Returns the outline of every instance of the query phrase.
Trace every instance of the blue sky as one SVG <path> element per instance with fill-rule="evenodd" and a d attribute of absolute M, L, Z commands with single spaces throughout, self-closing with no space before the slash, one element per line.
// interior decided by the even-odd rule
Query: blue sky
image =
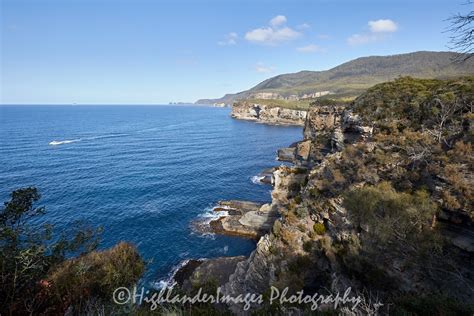
<path fill-rule="evenodd" d="M 296 1 L 157 1 L 67 0 L 45 1 L 1 0 L 1 61 L 0 102 L 4 104 L 155 104 L 215 97 L 247 89 L 267 78 L 280 74 L 305 70 L 324 70 L 358 57 L 372 55 L 386 55 L 423 50 L 447 50 L 448 34 L 443 32 L 449 24 L 444 20 L 456 12 L 467 11 L 462 0 L 400 1 Z"/>

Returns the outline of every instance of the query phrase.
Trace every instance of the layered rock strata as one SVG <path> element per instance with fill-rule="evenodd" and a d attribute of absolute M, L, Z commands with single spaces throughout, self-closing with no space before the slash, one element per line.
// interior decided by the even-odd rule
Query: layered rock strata
<path fill-rule="evenodd" d="M 253 103 L 250 101 L 240 101 L 233 104 L 232 109 L 231 116 L 236 119 L 247 120 L 276 125 L 296 125 L 303 126 L 305 122 L 307 111 L 303 110 L 291 109 L 267 105 L 263 104 Z"/>

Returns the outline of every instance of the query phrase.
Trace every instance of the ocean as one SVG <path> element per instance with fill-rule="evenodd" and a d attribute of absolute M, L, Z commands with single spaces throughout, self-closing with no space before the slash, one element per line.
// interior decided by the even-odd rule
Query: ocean
<path fill-rule="evenodd" d="M 265 168 L 281 164 L 275 160 L 277 148 L 288 146 L 301 138 L 302 127 L 272 126 L 237 120 L 230 118 L 230 109 L 201 106 L 106 106 L 38 105 L 34 106 L 0 106 L 0 202 L 8 200 L 10 192 L 20 187 L 33 186 L 38 188 L 42 196 L 39 205 L 46 206 L 47 214 L 31 223 L 35 226 L 47 222 L 53 224 L 56 232 L 66 231 L 78 220 L 86 221 L 90 225 L 104 227 L 100 249 L 107 248 L 122 240 L 132 242 L 147 262 L 147 271 L 142 281 L 153 286 L 167 279 L 174 268 L 185 259 L 224 256 L 247 255 L 255 248 L 255 242 L 241 238 L 199 233 L 193 227 L 193 222 L 212 216 L 211 210 L 218 200 L 237 199 L 265 202 L 270 201 L 270 186 L 252 183 L 252 178 Z"/>

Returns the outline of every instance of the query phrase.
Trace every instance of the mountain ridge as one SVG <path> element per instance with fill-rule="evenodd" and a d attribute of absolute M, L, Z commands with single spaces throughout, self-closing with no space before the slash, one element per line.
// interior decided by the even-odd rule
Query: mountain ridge
<path fill-rule="evenodd" d="M 375 84 L 395 79 L 402 76 L 410 76 L 420 78 L 434 78 L 441 79 L 474 74 L 474 60 L 470 59 L 462 63 L 454 62 L 459 57 L 460 53 L 450 52 L 418 51 L 410 53 L 382 56 L 374 56 L 360 57 L 341 64 L 327 70 L 318 71 L 304 70 L 295 73 L 281 74 L 267 79 L 249 89 L 234 94 L 230 93 L 215 99 L 199 99 L 196 103 L 208 104 L 221 103 L 231 104 L 237 100 L 253 98 L 282 99 L 293 99 L 319 97 L 318 93 L 323 95 L 330 94 L 337 98 L 347 97 L 351 98 L 356 97 Z"/>

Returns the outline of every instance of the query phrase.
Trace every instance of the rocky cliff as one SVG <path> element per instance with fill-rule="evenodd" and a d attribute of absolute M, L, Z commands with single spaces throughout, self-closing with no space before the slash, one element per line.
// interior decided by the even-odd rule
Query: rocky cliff
<path fill-rule="evenodd" d="M 256 103 L 249 101 L 241 101 L 233 103 L 231 115 L 235 119 L 249 120 L 263 123 L 281 125 L 298 125 L 303 126 L 305 121 L 307 111 L 295 109 L 291 109 L 279 107 Z"/>
<path fill-rule="evenodd" d="M 374 87 L 351 104 L 314 104 L 307 114 L 302 140 L 279 152 L 280 159 L 293 162 L 293 167 L 283 166 L 274 169 L 272 200 L 266 207 L 279 215 L 271 218 L 273 225 L 269 228 L 268 222 L 254 252 L 246 259 L 235 260 L 235 271 L 227 273 L 220 285 L 225 295 L 235 296 L 247 293 L 267 293 L 271 286 L 296 294 L 302 290 L 307 294 L 326 292 L 343 294 L 348 288 L 362 301 L 354 310 L 341 306 L 337 311 L 350 315 L 401 313 L 470 314 L 474 290 L 474 252 L 473 168 L 472 153 L 474 82 L 473 78 L 454 82 L 404 79 Z M 252 308 L 263 313 L 307 311 L 307 307 L 282 304 L 272 307 L 255 304 Z M 242 314 L 242 305 L 230 303 L 229 308 L 236 314 Z"/>

